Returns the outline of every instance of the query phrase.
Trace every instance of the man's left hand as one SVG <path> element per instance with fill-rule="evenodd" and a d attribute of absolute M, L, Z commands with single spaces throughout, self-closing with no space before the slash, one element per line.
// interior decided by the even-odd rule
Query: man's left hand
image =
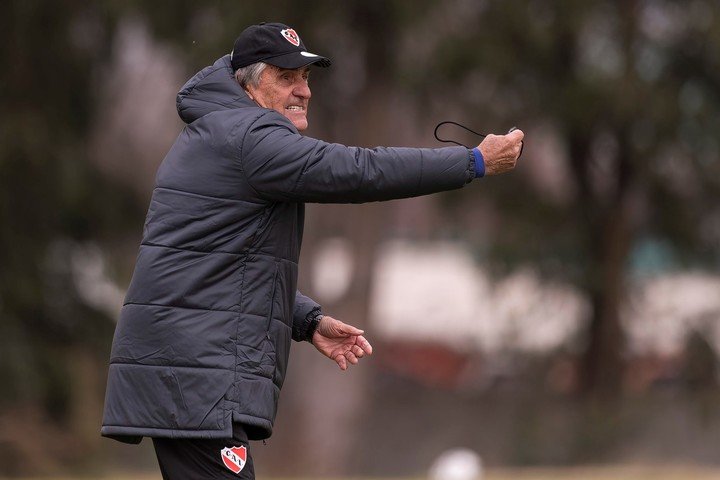
<path fill-rule="evenodd" d="M 341 370 L 346 370 L 348 367 L 348 363 L 356 365 L 363 356 L 372 354 L 372 347 L 363 335 L 364 331 L 328 316 L 323 316 L 313 336 L 312 341 L 313 345 L 323 354 L 337 363 Z"/>

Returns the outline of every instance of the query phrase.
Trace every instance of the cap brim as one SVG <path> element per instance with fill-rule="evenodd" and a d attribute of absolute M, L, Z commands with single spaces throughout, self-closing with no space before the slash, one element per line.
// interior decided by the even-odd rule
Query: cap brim
<path fill-rule="evenodd" d="M 300 51 L 276 56 L 274 57 L 261 60 L 264 62 L 281 68 L 290 69 L 295 69 L 312 64 L 322 67 L 329 67 L 331 64 L 331 59 L 304 51 Z"/>

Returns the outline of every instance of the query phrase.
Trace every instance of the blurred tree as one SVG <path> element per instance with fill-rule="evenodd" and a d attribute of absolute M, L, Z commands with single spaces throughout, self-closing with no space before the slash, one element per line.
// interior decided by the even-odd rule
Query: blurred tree
<path fill-rule="evenodd" d="M 439 85 L 452 85 L 465 101 L 465 116 L 487 128 L 499 124 L 529 126 L 525 163 L 543 160 L 534 153 L 545 127 L 557 134 L 571 182 L 564 202 L 549 196 L 536 179 L 518 174 L 473 193 L 493 197 L 503 216 L 495 244 L 495 259 L 512 264 L 531 262 L 541 265 L 548 275 L 565 275 L 585 291 L 593 307 L 587 326 L 582 376 L 586 393 L 618 394 L 622 383 L 624 342 L 619 313 L 623 301 L 630 253 L 649 237 L 669 239 L 678 258 L 700 265 L 718 265 L 720 149 L 716 133 L 720 127 L 720 7 L 715 1 L 670 2 L 606 0 L 596 2 L 535 0 L 531 2 L 453 2 L 462 13 L 462 25 L 437 25 L 433 32 L 421 24 L 408 34 L 417 39 L 421 29 L 426 35 L 422 51 L 406 67 L 406 75 L 428 99 Z M 446 1 L 441 9 L 454 8 Z"/>
<path fill-rule="evenodd" d="M 73 256 L 82 253 L 82 244 L 109 238 L 135 224 L 142 214 L 128 189 L 98 174 L 88 161 L 84 140 L 92 120 L 94 65 L 101 63 L 109 42 L 111 22 L 92 5 L 74 1 L 44 2 L 12 1 L 5 5 L 0 25 L 0 61 L 4 67 L 0 75 L 0 89 L 6 113 L 0 120 L 0 365 L 0 404 L 6 417 L 0 432 L 4 445 L 17 448 L 0 467 L 10 473 L 17 468 L 40 467 L 39 463 L 26 463 L 28 452 L 21 431 L 11 431 L 13 425 L 33 429 L 30 414 L 22 422 L 14 421 L 16 411 L 39 412 L 36 426 L 45 425 L 39 435 L 59 427 L 75 434 L 83 421 L 77 411 L 89 406 L 85 400 L 102 396 L 102 371 L 93 367 L 94 376 L 78 376 L 78 359 L 97 365 L 106 360 L 113 324 L 106 314 L 86 304 L 77 286 Z M 79 434 L 77 440 L 84 443 L 89 438 Z"/>
<path fill-rule="evenodd" d="M 37 396 L 58 395 L 63 389 L 45 388 L 42 381 L 63 368 L 48 349 L 74 342 L 105 351 L 105 337 L 112 327 L 110 322 L 85 322 L 80 319 L 96 316 L 78 298 L 70 278 L 56 278 L 68 274 L 67 269 L 56 268 L 59 260 L 67 268 L 67 251 L 55 257 L 53 247 L 64 241 L 84 242 L 96 235 L 108 235 L 127 226 L 127 213 L 136 213 L 134 204 L 123 188 L 100 176 L 88 165 L 83 142 L 90 119 L 92 100 L 91 66 L 103 52 L 101 42 L 90 51 L 77 44 L 71 30 L 78 27 L 79 12 L 91 13 L 77 2 L 58 2 L 40 5 L 34 2 L 9 2 L 1 21 L 3 40 L 0 45 L 2 100 L 7 112 L 0 120 L 0 225 L 0 329 L 0 354 L 4 357 L 0 363 L 3 387 L 0 401 L 37 399 Z"/>

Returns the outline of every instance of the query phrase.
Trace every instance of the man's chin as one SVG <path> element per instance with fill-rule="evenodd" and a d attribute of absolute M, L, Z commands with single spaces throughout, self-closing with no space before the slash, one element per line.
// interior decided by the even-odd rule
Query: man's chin
<path fill-rule="evenodd" d="M 303 131 L 308 128 L 308 123 L 307 119 L 304 117 L 302 118 L 292 118 L 290 119 L 291 121 L 298 131 Z"/>

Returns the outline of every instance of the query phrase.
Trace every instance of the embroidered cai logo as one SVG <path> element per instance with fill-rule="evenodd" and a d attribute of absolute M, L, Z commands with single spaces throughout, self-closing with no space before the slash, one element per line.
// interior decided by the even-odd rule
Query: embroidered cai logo
<path fill-rule="evenodd" d="M 235 474 L 239 474 L 245 466 L 247 457 L 247 450 L 245 446 L 240 446 L 238 447 L 227 447 L 222 449 L 221 456 L 224 465 Z"/>
<path fill-rule="evenodd" d="M 299 46 L 300 42 L 299 36 L 298 35 L 295 31 L 295 30 L 291 28 L 289 29 L 285 29 L 281 30 L 281 33 L 288 42 L 295 46 Z"/>

